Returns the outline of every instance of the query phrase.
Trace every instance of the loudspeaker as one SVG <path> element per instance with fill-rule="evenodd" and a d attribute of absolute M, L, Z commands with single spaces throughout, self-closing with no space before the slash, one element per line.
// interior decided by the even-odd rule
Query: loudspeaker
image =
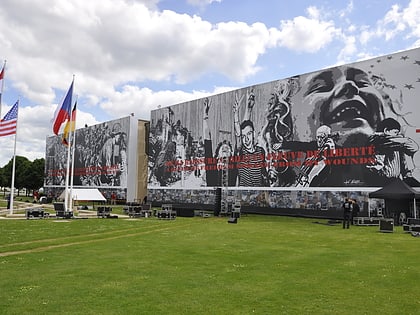
<path fill-rule="evenodd" d="M 235 217 L 234 219 L 233 217 L 228 219 L 228 223 L 232 223 L 237 224 L 237 218 Z"/>
<path fill-rule="evenodd" d="M 393 232 L 394 220 L 392 219 L 381 219 L 380 222 L 380 232 Z"/>
<path fill-rule="evenodd" d="M 219 215 L 221 211 L 221 204 L 222 190 L 219 186 L 219 188 L 216 188 L 215 197 L 214 214 L 214 216 L 219 216 Z"/>

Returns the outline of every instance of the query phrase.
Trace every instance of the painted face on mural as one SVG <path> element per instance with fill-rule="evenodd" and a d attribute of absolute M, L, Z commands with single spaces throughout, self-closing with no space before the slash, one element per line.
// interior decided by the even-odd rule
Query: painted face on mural
<path fill-rule="evenodd" d="M 227 143 L 222 143 L 220 146 L 217 157 L 219 158 L 228 157 L 232 155 L 233 153 L 231 148 L 229 144 Z"/>
<path fill-rule="evenodd" d="M 339 67 L 316 73 L 308 77 L 302 87 L 302 106 L 298 106 L 301 111 L 296 117 L 295 121 L 298 128 L 306 129 L 309 123 L 311 134 L 315 134 L 316 128 L 322 125 L 326 125 L 330 126 L 333 132 L 338 132 L 342 141 L 345 142 L 352 135 L 360 136 L 362 134 L 369 135 L 373 133 L 376 128 L 377 123 L 383 118 L 383 110 L 382 97 L 369 78 L 368 74 L 362 70 L 351 67 Z M 358 140 L 365 141 L 358 137 L 353 137 L 352 141 Z"/>
<path fill-rule="evenodd" d="M 248 125 L 241 131 L 242 142 L 244 149 L 248 151 L 249 152 L 253 152 L 254 150 L 254 131 L 252 127 Z"/>

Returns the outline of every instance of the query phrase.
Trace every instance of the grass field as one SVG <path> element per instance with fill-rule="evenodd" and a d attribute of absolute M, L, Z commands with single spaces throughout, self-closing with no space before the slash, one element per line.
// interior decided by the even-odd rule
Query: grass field
<path fill-rule="evenodd" d="M 0 314 L 382 314 L 420 314 L 420 239 L 403 232 L 400 227 L 395 227 L 393 233 L 380 233 L 378 227 L 353 227 L 344 231 L 340 225 L 327 225 L 326 220 L 267 216 L 246 215 L 239 219 L 237 224 L 228 224 L 226 218 L 179 218 L 170 221 L 153 218 L 144 219 L 28 220 L 0 220 Z"/>

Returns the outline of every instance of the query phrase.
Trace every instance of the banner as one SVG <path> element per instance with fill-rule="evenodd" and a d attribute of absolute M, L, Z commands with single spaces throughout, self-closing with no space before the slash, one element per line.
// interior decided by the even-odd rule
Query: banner
<path fill-rule="evenodd" d="M 419 137 L 416 117 L 420 114 L 418 104 L 420 96 L 419 70 L 420 48 L 403 52 L 256 85 L 152 111 L 149 144 L 149 188 L 167 187 L 197 189 L 204 187 L 297 187 L 376 187 L 385 185 L 395 178 L 400 178 L 411 186 L 420 186 L 420 174 Z"/>

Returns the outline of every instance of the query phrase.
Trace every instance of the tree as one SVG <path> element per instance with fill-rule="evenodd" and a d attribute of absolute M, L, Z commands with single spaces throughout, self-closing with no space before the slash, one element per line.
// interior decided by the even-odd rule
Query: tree
<path fill-rule="evenodd" d="M 7 185 L 7 178 L 5 173 L 4 168 L 0 168 L 0 187 L 4 188 L 3 189 L 3 193 L 4 193 L 3 195 L 5 196 L 5 192 L 6 192 L 5 188 Z"/>
<path fill-rule="evenodd" d="M 43 158 L 39 159 L 35 159 L 31 164 L 28 171 L 28 178 L 27 178 L 25 187 L 27 191 L 36 190 L 43 186 L 44 180 L 45 164 L 45 160 L 46 159 Z"/>
<path fill-rule="evenodd" d="M 37 189 L 43 186 L 44 175 L 45 159 L 37 159 L 31 162 L 25 157 L 20 156 L 16 156 L 15 175 L 15 187 L 18 191 L 18 196 L 21 189 L 26 188 L 27 190 L 27 195 L 32 189 Z M 0 175 L 0 182 L 2 186 L 11 187 L 13 160 L 12 158 L 1 170 Z"/>

